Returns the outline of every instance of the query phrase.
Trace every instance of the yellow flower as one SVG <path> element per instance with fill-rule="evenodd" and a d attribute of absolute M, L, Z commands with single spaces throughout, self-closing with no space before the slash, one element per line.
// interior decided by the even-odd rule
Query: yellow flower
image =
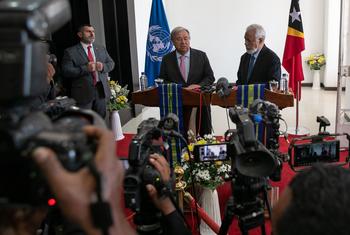
<path fill-rule="evenodd" d="M 194 144 L 192 143 L 188 145 L 188 148 L 190 152 L 193 152 L 194 146 Z"/>
<path fill-rule="evenodd" d="M 222 161 L 215 161 L 216 168 L 217 167 L 219 167 L 224 164 L 223 163 Z"/>
<path fill-rule="evenodd" d="M 117 104 L 118 103 L 122 102 L 121 101 L 119 97 L 116 99 Z"/>
<path fill-rule="evenodd" d="M 110 80 L 109 82 L 112 87 L 115 83 L 115 81 L 114 80 Z"/>
<path fill-rule="evenodd" d="M 183 155 L 184 162 L 185 161 L 189 161 L 190 157 L 189 159 L 189 155 L 188 152 L 185 152 Z"/>
<path fill-rule="evenodd" d="M 198 141 L 197 140 L 197 144 L 201 145 L 202 144 L 206 144 L 207 143 L 206 140 L 202 139 Z"/>

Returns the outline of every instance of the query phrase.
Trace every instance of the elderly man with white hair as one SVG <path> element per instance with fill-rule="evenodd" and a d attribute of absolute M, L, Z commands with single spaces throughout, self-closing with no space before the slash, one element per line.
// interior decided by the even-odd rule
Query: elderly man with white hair
<path fill-rule="evenodd" d="M 237 75 L 238 79 L 236 83 L 237 85 L 258 84 L 268 84 L 272 80 L 280 81 L 281 73 L 281 63 L 279 57 L 270 49 L 265 45 L 265 41 L 266 33 L 262 26 L 257 24 L 253 24 L 247 27 L 244 38 L 245 40 L 246 53 L 244 53 L 241 57 L 239 68 Z"/>

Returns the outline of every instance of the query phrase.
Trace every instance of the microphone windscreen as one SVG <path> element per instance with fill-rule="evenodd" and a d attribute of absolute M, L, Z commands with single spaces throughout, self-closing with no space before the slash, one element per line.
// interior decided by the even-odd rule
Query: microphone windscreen
<path fill-rule="evenodd" d="M 228 78 L 222 77 L 220 78 L 219 78 L 216 84 L 216 91 L 219 97 L 229 96 L 230 94 L 229 83 L 227 79 Z"/>

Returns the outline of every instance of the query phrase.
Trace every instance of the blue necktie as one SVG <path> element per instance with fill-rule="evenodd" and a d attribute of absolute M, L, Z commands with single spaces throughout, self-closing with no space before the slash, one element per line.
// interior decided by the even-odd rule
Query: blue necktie
<path fill-rule="evenodd" d="M 254 65 L 255 57 L 256 56 L 252 55 L 251 54 L 249 64 L 247 77 L 247 81 L 249 81 L 251 77 L 252 72 Z"/>

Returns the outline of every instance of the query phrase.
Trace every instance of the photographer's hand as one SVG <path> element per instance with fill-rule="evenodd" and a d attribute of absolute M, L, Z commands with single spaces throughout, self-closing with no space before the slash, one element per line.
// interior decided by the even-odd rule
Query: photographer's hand
<path fill-rule="evenodd" d="M 153 185 L 149 184 L 145 186 L 147 187 L 148 193 L 154 204 L 164 215 L 167 215 L 171 213 L 176 209 L 168 196 L 159 196 L 157 191 L 155 187 Z M 150 155 L 150 162 L 156 169 L 160 174 L 162 180 L 164 184 L 168 184 L 170 180 L 170 169 L 169 165 L 167 161 L 164 157 L 157 154 L 154 154 Z"/>
<path fill-rule="evenodd" d="M 86 167 L 76 172 L 68 172 L 59 162 L 55 153 L 51 150 L 47 148 L 39 148 L 35 150 L 33 155 L 35 160 L 41 169 L 49 184 L 53 192 L 64 215 L 69 219 L 78 224 L 89 234 L 101 234 L 101 231 L 93 226 L 92 219 L 90 212 L 90 204 L 95 194 L 96 183 L 94 178 L 90 172 Z M 110 204 L 114 223 L 109 230 L 110 234 L 136 234 L 126 220 L 126 219 L 120 204 L 120 193 L 122 190 L 122 184 L 124 173 L 124 169 L 121 162 L 115 156 L 115 144 L 113 134 L 109 131 L 90 126 L 85 128 L 86 134 L 97 139 L 98 143 L 98 148 L 94 160 L 97 168 L 101 175 L 103 192 L 102 193 L 102 198 Z"/>

